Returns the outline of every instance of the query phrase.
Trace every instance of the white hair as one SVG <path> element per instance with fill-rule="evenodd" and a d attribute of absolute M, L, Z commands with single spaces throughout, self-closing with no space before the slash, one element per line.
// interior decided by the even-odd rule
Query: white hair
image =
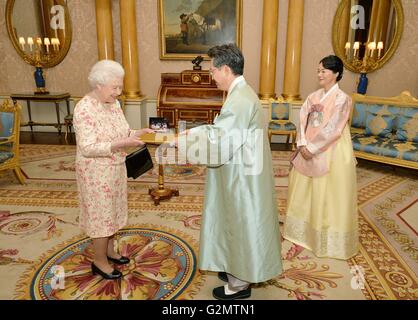
<path fill-rule="evenodd" d="M 96 87 L 98 85 L 105 85 L 111 81 L 116 78 L 123 78 L 125 74 L 123 67 L 117 62 L 112 60 L 101 60 L 95 64 L 92 68 L 88 77 L 88 80 L 92 88 Z"/>

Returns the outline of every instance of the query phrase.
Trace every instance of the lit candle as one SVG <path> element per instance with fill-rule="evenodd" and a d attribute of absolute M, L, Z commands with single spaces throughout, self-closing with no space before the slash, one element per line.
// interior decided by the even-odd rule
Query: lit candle
<path fill-rule="evenodd" d="M 381 52 L 383 48 L 383 42 L 381 41 L 379 41 L 377 45 L 378 53 L 378 58 L 382 57 L 381 56 Z"/>
<path fill-rule="evenodd" d="M 27 42 L 28 43 L 30 47 L 30 51 L 32 51 L 32 47 L 34 43 L 33 38 L 32 37 L 28 37 Z"/>
<path fill-rule="evenodd" d="M 51 43 L 53 46 L 54 50 L 59 50 L 59 39 L 57 38 L 53 38 L 51 39 Z"/>
<path fill-rule="evenodd" d="M 37 46 L 38 44 L 39 49 L 41 49 L 42 43 L 42 39 L 39 37 L 37 37 L 36 40 Z"/>
<path fill-rule="evenodd" d="M 346 52 L 346 56 L 348 57 L 351 45 L 350 42 L 346 42 L 345 47 Z"/>
<path fill-rule="evenodd" d="M 24 37 L 19 37 L 19 42 L 21 46 L 23 51 L 25 50 L 24 44 L 25 46 L 25 41 Z"/>
<path fill-rule="evenodd" d="M 373 53 L 376 48 L 376 44 L 375 42 L 371 42 L 370 44 L 369 42 L 370 56 L 371 58 L 373 55 Z"/>
<path fill-rule="evenodd" d="M 354 57 L 357 57 L 357 54 L 359 50 L 360 44 L 358 41 L 356 43 L 355 41 L 353 46 L 354 52 Z"/>
<path fill-rule="evenodd" d="M 44 37 L 44 43 L 46 47 L 47 53 L 49 53 L 49 46 L 51 43 L 50 44 L 50 39 L 46 37 L 45 39 Z"/>

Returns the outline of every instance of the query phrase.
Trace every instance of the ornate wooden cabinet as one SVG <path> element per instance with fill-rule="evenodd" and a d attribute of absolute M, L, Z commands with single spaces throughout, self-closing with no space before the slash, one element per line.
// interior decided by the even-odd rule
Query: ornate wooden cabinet
<path fill-rule="evenodd" d="M 158 116 L 168 119 L 170 127 L 177 127 L 178 120 L 186 120 L 187 122 L 206 123 L 213 123 L 215 116 L 219 113 L 223 103 L 226 98 L 226 92 L 218 89 L 208 70 L 186 70 L 180 73 L 161 73 L 161 83 L 158 94 L 157 109 Z"/>

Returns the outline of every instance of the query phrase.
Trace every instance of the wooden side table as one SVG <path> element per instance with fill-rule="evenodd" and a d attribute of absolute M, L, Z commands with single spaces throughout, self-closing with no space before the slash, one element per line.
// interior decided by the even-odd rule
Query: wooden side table
<path fill-rule="evenodd" d="M 176 189 L 166 188 L 164 184 L 164 164 L 160 163 L 158 165 L 158 187 L 149 189 L 149 194 L 153 200 L 155 205 L 159 205 L 161 200 L 171 199 L 172 196 L 179 196 L 179 191 Z M 147 133 L 141 136 L 140 135 L 140 140 L 148 144 L 160 145 L 164 143 L 169 143 L 174 138 L 174 134 L 168 134 L 168 135 L 152 133 Z"/>
<path fill-rule="evenodd" d="M 32 133 L 33 131 L 33 126 L 55 126 L 58 130 L 59 134 L 61 134 L 61 129 L 64 124 L 60 122 L 59 105 L 62 101 L 66 101 L 67 112 L 67 116 L 70 115 L 70 97 L 71 97 L 69 93 L 56 93 L 44 94 L 22 93 L 13 93 L 10 95 L 15 104 L 17 100 L 22 100 L 26 101 L 28 111 L 29 121 L 20 125 L 22 126 L 30 126 Z M 57 119 L 57 123 L 48 123 L 36 122 L 32 120 L 31 107 L 31 101 L 38 102 L 53 102 L 55 105 Z"/>

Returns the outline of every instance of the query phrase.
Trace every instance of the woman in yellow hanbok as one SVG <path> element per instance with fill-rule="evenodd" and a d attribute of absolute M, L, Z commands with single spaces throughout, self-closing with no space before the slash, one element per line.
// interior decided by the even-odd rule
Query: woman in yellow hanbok
<path fill-rule="evenodd" d="M 289 188 L 286 219 L 284 229 L 284 238 L 300 246 L 312 251 L 317 257 L 330 257 L 340 259 L 348 259 L 358 252 L 358 228 L 356 166 L 356 162 L 353 151 L 348 121 L 352 105 L 351 98 L 340 89 L 337 82 L 342 78 L 343 66 L 341 59 L 335 56 L 329 56 L 322 59 L 319 65 L 318 72 L 319 83 L 321 88 L 308 96 L 300 111 L 300 126 L 297 137 L 297 150 L 292 160 L 293 168 L 289 175 Z"/>

